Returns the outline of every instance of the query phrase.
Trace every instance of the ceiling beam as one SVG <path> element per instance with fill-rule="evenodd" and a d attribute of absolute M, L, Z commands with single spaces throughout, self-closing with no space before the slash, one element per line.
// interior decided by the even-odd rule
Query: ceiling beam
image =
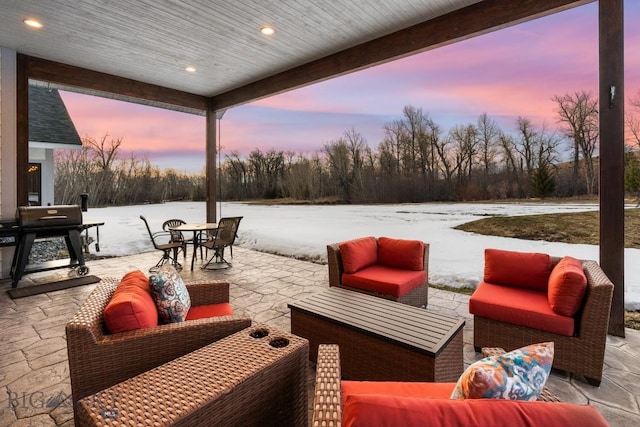
<path fill-rule="evenodd" d="M 25 65 L 25 70 L 28 78 L 61 85 L 64 89 L 104 96 L 117 99 L 162 107 L 202 115 L 206 114 L 209 102 L 207 97 L 155 85 L 96 71 L 25 55 L 19 55 Z"/>
<path fill-rule="evenodd" d="M 214 110 L 221 110 L 270 96 L 307 85 L 436 48 L 493 31 L 592 2 L 593 0 L 486 0 L 441 16 L 322 58 L 213 97 L 212 101 Z"/>

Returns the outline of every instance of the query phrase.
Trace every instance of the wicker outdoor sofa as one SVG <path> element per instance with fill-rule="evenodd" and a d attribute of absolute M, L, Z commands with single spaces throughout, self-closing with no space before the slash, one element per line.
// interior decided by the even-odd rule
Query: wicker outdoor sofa
<path fill-rule="evenodd" d="M 474 345 L 476 352 L 485 347 L 501 347 L 508 351 L 533 343 L 551 341 L 555 342 L 555 351 L 553 367 L 577 375 L 583 376 L 589 384 L 598 386 L 601 381 L 613 290 L 614 286 L 596 262 L 591 260 L 581 260 L 586 282 L 586 290 L 577 313 L 572 317 L 575 324 L 575 332 L 569 336 L 544 330 L 539 325 L 535 328 L 492 319 L 477 314 L 473 294 L 470 300 L 469 308 L 474 317 Z M 498 298 L 493 294 L 491 302 L 494 311 L 504 311 L 501 306 L 508 298 Z M 551 257 L 551 268 L 555 267 L 562 259 L 558 257 Z M 521 290 L 531 292 L 531 290 Z"/>
<path fill-rule="evenodd" d="M 557 426 L 577 424 L 583 427 L 605 427 L 609 424 L 594 406 L 573 404 L 561 402 L 557 396 L 545 388 L 537 401 L 525 402 L 506 399 L 453 399 L 449 397 L 456 383 L 409 383 L 348 381 L 352 384 L 344 384 L 341 375 L 339 345 L 319 345 L 317 364 L 312 419 L 312 427 L 337 427 L 341 425 L 366 426 L 370 425 L 451 426 L 461 427 L 493 425 L 509 427 L 539 425 Z M 504 350 L 496 348 L 482 350 L 487 355 L 502 354 Z M 415 385 L 421 386 L 422 393 L 429 391 L 429 396 L 417 396 Z"/>
<path fill-rule="evenodd" d="M 66 326 L 67 345 L 69 368 L 74 409 L 80 399 L 144 372 L 250 326 L 252 322 L 250 317 L 237 315 L 221 316 L 161 325 L 154 327 L 113 334 L 107 332 L 103 317 L 103 313 L 120 280 L 113 278 L 103 278 L 78 311 Z M 225 282 L 194 282 L 186 284 L 193 306 L 222 303 L 229 301 L 229 284 Z"/>
<path fill-rule="evenodd" d="M 424 282 L 403 295 L 395 296 L 384 293 L 347 285 L 343 284 L 343 275 L 345 272 L 345 265 L 340 246 L 346 243 L 356 243 L 373 237 L 366 237 L 343 242 L 335 243 L 327 245 L 327 254 L 329 281 L 329 286 L 333 286 L 382 298 L 418 307 L 426 307 L 428 302 L 428 277 L 429 255 L 429 244 L 420 241 L 422 248 L 420 255 L 421 257 L 421 268 L 424 273 Z M 403 268 L 384 266 L 383 268 L 388 271 L 394 271 L 401 274 L 408 270 Z M 382 238 L 388 241 L 392 240 L 396 242 L 418 242 L 406 240 Z M 374 269 L 380 267 L 379 262 L 373 265 Z M 375 238 L 376 242 L 379 242 L 381 238 Z M 362 273 L 362 270 L 357 273 Z"/>

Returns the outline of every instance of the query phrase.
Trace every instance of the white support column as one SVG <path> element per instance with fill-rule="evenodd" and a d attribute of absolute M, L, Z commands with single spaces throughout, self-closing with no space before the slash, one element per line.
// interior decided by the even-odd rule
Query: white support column
<path fill-rule="evenodd" d="M 17 146 L 17 116 L 16 112 L 17 98 L 16 92 L 17 70 L 16 52 L 10 49 L 0 47 L 0 217 L 5 218 L 14 218 L 16 210 L 17 190 L 16 184 Z M 7 247 L 0 250 L 0 277 L 5 278 L 9 276 L 14 247 Z"/>

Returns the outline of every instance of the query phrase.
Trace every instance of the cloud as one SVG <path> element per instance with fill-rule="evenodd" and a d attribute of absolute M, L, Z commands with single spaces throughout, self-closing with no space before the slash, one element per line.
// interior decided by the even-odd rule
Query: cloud
<path fill-rule="evenodd" d="M 364 136 L 372 148 L 384 138 L 383 127 L 385 123 L 401 118 L 403 106 L 410 105 L 421 108 L 446 130 L 457 124 L 475 123 L 479 115 L 486 112 L 507 131 L 514 129 L 516 118 L 523 115 L 539 125 L 556 126 L 554 96 L 581 90 L 591 91 L 597 97 L 598 77 L 598 4 L 592 3 L 402 59 L 230 109 L 221 121 L 222 153 L 240 152 L 243 156 L 256 149 L 312 153 L 322 150 L 323 144 L 338 138 L 347 130 L 353 128 Z M 64 92 L 63 96 L 81 136 L 89 135 L 96 138 L 106 134 L 124 138 L 123 149 L 145 152 L 152 159 L 190 158 L 185 164 L 195 164 L 203 157 L 205 140 L 205 121 L 202 117 Z M 640 27 L 634 24 L 640 19 L 640 2 L 626 0 L 625 4 L 626 98 L 634 97 L 640 88 Z"/>

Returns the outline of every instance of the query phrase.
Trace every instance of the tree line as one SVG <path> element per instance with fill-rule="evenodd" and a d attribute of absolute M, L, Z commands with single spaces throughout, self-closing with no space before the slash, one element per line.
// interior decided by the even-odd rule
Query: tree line
<path fill-rule="evenodd" d="M 226 155 L 218 170 L 219 197 L 223 200 L 240 200 L 286 198 L 316 201 L 328 200 L 345 203 L 387 203 L 478 200 L 541 197 L 594 196 L 598 190 L 598 101 L 591 93 L 583 91 L 553 96 L 558 126 L 556 132 L 523 116 L 517 118 L 511 129 L 502 129 L 494 119 L 484 112 L 472 123 L 458 124 L 446 130 L 421 108 L 410 105 L 405 106 L 399 119 L 384 124 L 384 138 L 374 148 L 352 127 L 310 156 L 291 151 L 255 150 L 245 157 L 234 151 Z M 121 158 L 118 153 L 122 140 L 105 136 L 100 139 L 84 138 L 82 150 L 55 153 L 55 203 L 76 203 L 79 193 L 88 192 L 94 206 L 118 205 L 171 200 L 204 200 L 205 176 L 201 174 L 188 175 L 171 169 L 161 171 L 146 159 Z M 640 90 L 626 119 L 629 148 L 625 169 L 625 184 L 628 191 L 640 195 L 640 162 L 634 152 L 640 150 Z M 570 161 L 559 162 L 568 152 Z"/>
<path fill-rule="evenodd" d="M 83 145 L 81 150 L 56 150 L 54 154 L 54 200 L 56 204 L 78 204 L 80 193 L 88 193 L 91 205 L 97 207 L 104 206 L 155 203 L 167 200 L 194 200 L 201 201 L 205 199 L 205 175 L 188 175 L 172 169 L 161 170 L 151 164 L 147 158 L 139 159 L 132 155 L 128 157 L 121 157 L 119 151 L 123 138 L 110 138 L 108 133 L 99 139 L 89 137 L 83 138 Z"/>

